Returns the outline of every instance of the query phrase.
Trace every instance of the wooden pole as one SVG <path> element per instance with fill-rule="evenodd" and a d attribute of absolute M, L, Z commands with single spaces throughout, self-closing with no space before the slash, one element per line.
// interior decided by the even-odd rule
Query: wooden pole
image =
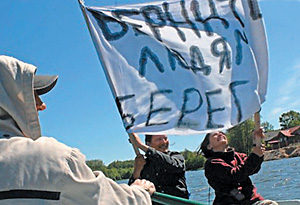
<path fill-rule="evenodd" d="M 135 143 L 136 145 L 134 138 L 133 139 L 133 134 L 132 133 L 128 133 L 129 137 L 129 139 L 132 145 L 136 155 L 139 155 L 140 153 L 139 149 L 137 148 L 139 147 L 136 147 Z"/>
<path fill-rule="evenodd" d="M 254 115 L 255 129 L 256 131 L 260 129 L 260 113 L 258 112 L 257 111 Z"/>
<path fill-rule="evenodd" d="M 260 128 L 260 112 L 256 112 L 254 115 L 255 129 L 257 132 Z M 261 146 L 261 139 L 262 141 L 261 137 L 257 137 L 253 136 L 253 144 L 254 144 L 259 147 Z"/>

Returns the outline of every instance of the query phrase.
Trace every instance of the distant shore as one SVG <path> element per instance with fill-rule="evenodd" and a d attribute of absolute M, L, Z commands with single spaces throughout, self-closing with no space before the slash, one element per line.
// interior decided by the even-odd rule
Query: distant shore
<path fill-rule="evenodd" d="M 288 146 L 282 148 L 271 150 L 265 151 L 264 157 L 264 161 L 276 160 L 284 158 L 300 157 L 300 143 L 296 143 L 298 144 L 292 144 Z"/>

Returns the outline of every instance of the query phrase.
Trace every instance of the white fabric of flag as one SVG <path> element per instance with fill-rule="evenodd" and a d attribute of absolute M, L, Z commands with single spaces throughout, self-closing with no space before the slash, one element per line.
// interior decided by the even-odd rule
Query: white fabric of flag
<path fill-rule="evenodd" d="M 267 87 L 268 65 L 268 51 L 263 19 L 256 0 L 230 0 L 226 1 L 214 0 L 183 0 L 146 3 L 133 5 L 104 7 L 87 7 L 82 4 L 82 9 L 95 46 L 121 115 L 127 133 L 170 134 L 194 134 L 229 128 L 244 121 L 260 110 L 261 105 L 265 100 Z"/>

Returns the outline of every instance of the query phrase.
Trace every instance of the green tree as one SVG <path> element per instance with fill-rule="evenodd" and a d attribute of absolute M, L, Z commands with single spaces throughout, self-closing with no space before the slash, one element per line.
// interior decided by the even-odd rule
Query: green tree
<path fill-rule="evenodd" d="M 300 125 L 300 113 L 292 110 L 291 111 L 281 114 L 281 116 L 279 118 L 280 125 L 282 130 L 285 129 L 286 129 L 296 126 Z"/>
<path fill-rule="evenodd" d="M 121 172 L 120 173 L 121 179 L 126 179 L 130 178 L 133 172 L 133 167 L 131 168 L 123 168 L 117 171 Z"/>
<path fill-rule="evenodd" d="M 102 160 L 88 160 L 90 161 L 86 161 L 87 165 L 94 171 L 102 171 L 106 177 L 108 177 L 114 180 L 127 179 L 131 176 L 132 172 L 133 172 L 134 160 L 120 161 L 118 161 L 112 162 L 107 168 L 104 164 Z"/>
<path fill-rule="evenodd" d="M 261 123 L 261 127 L 263 127 L 265 132 L 274 131 L 274 126 L 270 123 L 267 121 Z"/>
<path fill-rule="evenodd" d="M 184 156 L 185 160 L 186 170 L 196 170 L 204 167 L 205 159 L 202 155 L 198 155 L 196 152 L 192 152 L 186 149 L 180 153 Z"/>
<path fill-rule="evenodd" d="M 88 160 L 90 161 L 86 161 L 87 165 L 94 171 L 99 170 L 97 171 L 102 171 L 102 172 L 106 169 L 107 169 L 102 160 Z"/>
<path fill-rule="evenodd" d="M 118 180 L 122 179 L 122 178 L 118 170 L 119 169 L 113 168 L 109 169 L 107 169 L 107 171 L 103 173 L 106 175 L 106 176 L 114 180 Z"/>
<path fill-rule="evenodd" d="M 254 120 L 251 118 L 242 123 L 228 130 L 226 134 L 228 138 L 229 144 L 230 146 L 235 148 L 236 151 L 246 153 L 250 153 L 250 152 L 252 148 L 252 133 L 255 127 Z"/>
<path fill-rule="evenodd" d="M 109 164 L 107 168 L 131 168 L 134 166 L 134 160 L 127 160 L 125 161 L 115 161 Z"/>

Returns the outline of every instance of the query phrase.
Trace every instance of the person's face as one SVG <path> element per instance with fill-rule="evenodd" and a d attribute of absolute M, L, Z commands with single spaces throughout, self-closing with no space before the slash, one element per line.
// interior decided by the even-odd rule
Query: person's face
<path fill-rule="evenodd" d="M 216 152 L 217 151 L 224 151 L 227 146 L 228 143 L 226 135 L 222 132 L 214 132 L 210 134 L 209 139 L 209 144 L 207 148 L 212 150 Z"/>
<path fill-rule="evenodd" d="M 34 94 L 36 106 L 37 111 L 42 111 L 46 109 L 46 104 L 42 102 L 42 101 L 37 93 L 34 91 Z"/>
<path fill-rule="evenodd" d="M 163 152 L 167 152 L 169 147 L 169 141 L 167 136 L 165 135 L 153 135 L 151 140 L 150 147 L 152 147 L 157 150 Z"/>

